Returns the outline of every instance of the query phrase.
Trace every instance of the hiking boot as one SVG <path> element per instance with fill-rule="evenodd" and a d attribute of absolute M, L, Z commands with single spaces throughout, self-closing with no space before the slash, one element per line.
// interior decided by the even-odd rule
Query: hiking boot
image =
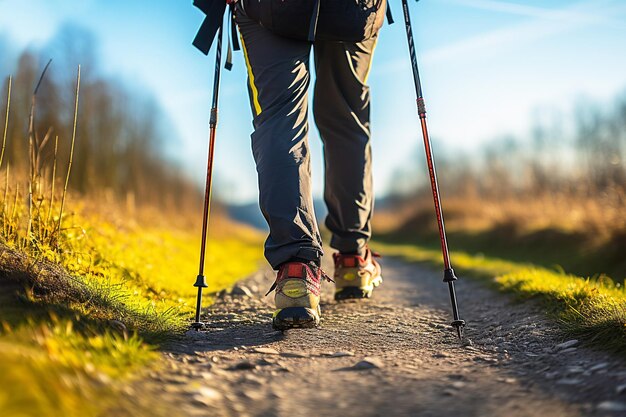
<path fill-rule="evenodd" d="M 370 298 L 374 288 L 379 286 L 382 282 L 381 268 L 378 262 L 373 258 L 381 256 L 368 249 L 364 257 L 358 255 L 337 253 L 333 254 L 335 269 L 334 278 L 336 287 L 335 300 L 357 299 Z"/>
<path fill-rule="evenodd" d="M 276 290 L 275 297 L 276 310 L 273 315 L 273 327 L 277 330 L 285 330 L 293 328 L 309 328 L 318 327 L 320 320 L 320 287 L 322 278 L 332 281 L 315 263 L 289 262 L 281 265 L 277 274 L 276 280 L 269 292 Z"/>

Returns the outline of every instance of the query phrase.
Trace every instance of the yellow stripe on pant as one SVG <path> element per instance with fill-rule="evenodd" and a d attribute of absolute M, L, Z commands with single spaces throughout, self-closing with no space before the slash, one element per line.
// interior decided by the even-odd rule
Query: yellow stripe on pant
<path fill-rule="evenodd" d="M 252 93 L 252 99 L 255 112 L 255 116 L 258 116 L 262 111 L 258 98 L 258 91 L 255 84 L 254 80 L 255 80 L 253 72 L 249 61 L 247 49 L 242 35 L 240 35 L 241 42 L 244 55 L 248 72 L 249 79 L 249 83 Z"/>

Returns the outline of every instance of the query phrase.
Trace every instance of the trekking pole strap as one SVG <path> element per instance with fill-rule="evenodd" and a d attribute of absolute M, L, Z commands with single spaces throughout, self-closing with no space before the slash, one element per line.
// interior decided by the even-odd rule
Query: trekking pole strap
<path fill-rule="evenodd" d="M 240 46 L 237 37 L 237 26 L 235 20 L 235 16 L 234 11 L 236 3 L 235 1 L 229 3 L 228 21 L 229 27 L 229 33 L 226 35 L 228 39 L 227 54 L 225 62 L 225 69 L 230 71 L 233 66 L 233 50 L 236 51 L 240 50 Z"/>
<path fill-rule="evenodd" d="M 210 49 L 217 32 L 221 24 L 226 7 L 226 2 L 223 0 L 194 0 L 193 4 L 206 15 L 197 34 L 192 42 L 194 46 L 200 50 L 203 54 L 208 55 Z"/>

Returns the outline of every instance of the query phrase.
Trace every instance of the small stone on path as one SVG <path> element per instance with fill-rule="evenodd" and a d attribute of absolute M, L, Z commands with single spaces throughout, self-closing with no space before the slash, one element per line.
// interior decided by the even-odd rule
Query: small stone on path
<path fill-rule="evenodd" d="M 604 362 L 602 363 L 600 363 L 593 366 L 588 370 L 591 372 L 595 372 L 597 371 L 605 368 L 608 367 L 608 363 Z"/>
<path fill-rule="evenodd" d="M 358 362 L 352 367 L 348 369 L 359 370 L 364 370 L 381 368 L 384 366 L 382 362 L 379 359 L 375 358 L 367 357 L 360 361 Z"/>
<path fill-rule="evenodd" d="M 253 294 L 249 288 L 243 285 L 236 285 L 232 288 L 231 293 L 231 295 L 237 296 L 252 297 Z"/>
<path fill-rule="evenodd" d="M 251 351 L 254 353 L 264 354 L 271 355 L 278 355 L 280 354 L 277 350 L 272 348 L 258 347 L 259 348 L 255 348 Z"/>
<path fill-rule="evenodd" d="M 575 346 L 579 344 L 579 341 L 575 339 L 573 339 L 568 341 L 567 341 L 557 345 L 555 347 L 556 350 L 562 350 L 570 348 Z"/>
<path fill-rule="evenodd" d="M 569 378 L 564 378 L 557 381 L 556 380 L 556 384 L 563 385 L 577 385 L 583 382 L 582 381 L 581 379 Z"/>
<path fill-rule="evenodd" d="M 249 399 L 253 401 L 260 401 L 264 399 L 265 398 L 264 394 L 258 391 L 255 391 L 247 390 L 242 393 L 242 395 Z"/>
<path fill-rule="evenodd" d="M 216 390 L 212 388 L 206 387 L 201 387 L 197 392 L 198 395 L 194 397 L 196 400 L 199 395 L 200 396 L 206 400 L 218 400 L 222 398 L 222 394 Z"/>
<path fill-rule="evenodd" d="M 584 368 L 583 368 L 579 366 L 571 366 L 567 368 L 567 373 L 571 374 L 575 374 L 582 373 L 585 371 Z"/>
<path fill-rule="evenodd" d="M 482 357 L 479 359 L 486 363 L 491 364 L 496 364 L 498 363 L 498 359 L 490 357 Z"/>
<path fill-rule="evenodd" d="M 626 403 L 614 401 L 605 401 L 598 404 L 597 409 L 599 410 L 606 411 L 619 412 L 626 411 Z"/>
<path fill-rule="evenodd" d="M 616 391 L 618 395 L 619 394 L 626 393 L 626 384 L 621 384 L 616 387 Z"/>
<path fill-rule="evenodd" d="M 222 399 L 222 394 L 212 388 L 204 387 L 198 390 L 196 394 L 193 395 L 193 399 L 197 402 L 204 405 L 210 405 Z"/>

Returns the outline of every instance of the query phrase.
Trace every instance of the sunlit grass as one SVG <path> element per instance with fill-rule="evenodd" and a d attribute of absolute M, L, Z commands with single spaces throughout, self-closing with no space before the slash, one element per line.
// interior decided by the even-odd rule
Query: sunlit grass
<path fill-rule="evenodd" d="M 175 175 L 163 163 L 155 170 L 154 149 L 147 146 L 141 134 L 141 152 L 133 155 L 150 155 L 145 159 L 133 157 L 117 166 L 133 165 L 132 176 L 117 177 L 117 200 L 126 196 L 126 204 L 118 206 L 109 189 L 84 189 L 88 196 L 80 198 L 68 194 L 73 160 L 89 161 L 87 170 L 77 174 L 89 184 L 105 184 L 94 180 L 110 178 L 107 173 L 90 171 L 95 160 L 106 161 L 102 154 L 84 152 L 97 147 L 82 146 L 82 155 L 74 155 L 76 142 L 93 140 L 96 131 L 85 137 L 77 137 L 81 75 L 78 67 L 74 93 L 71 136 L 59 139 L 53 132 L 63 130 L 37 124 L 37 93 L 49 66 L 48 62 L 32 95 L 27 132 L 28 153 L 18 159 L 20 169 L 14 170 L 7 161 L 3 164 L 9 122 L 11 95 L 11 77 L 8 86 L 0 160 L 3 187 L 0 196 L 0 417 L 45 416 L 100 416 L 113 405 L 130 377 L 140 378 L 147 367 L 158 367 L 159 361 L 154 347 L 166 339 L 180 336 L 191 320 L 199 255 L 200 234 L 188 221 L 175 221 L 200 214 L 198 208 L 181 213 L 179 209 L 199 200 L 194 184 Z M 254 271 L 262 257 L 261 240 L 258 234 L 233 223 L 217 212 L 210 224 L 211 236 L 207 250 L 206 273 L 211 291 L 220 291 Z M 148 188 L 153 201 L 176 200 L 169 212 L 155 212 L 155 207 L 135 207 L 135 193 Z M 132 415 L 171 416 L 158 398 L 149 398 L 150 410 L 133 409 Z M 138 178 L 146 178 L 145 187 L 137 187 Z M 162 184 L 167 180 L 163 190 L 153 189 L 154 184 Z M 114 163 L 121 162 L 116 145 Z M 127 140 L 113 135 L 106 140 Z M 59 144 L 66 148 L 66 153 L 59 153 Z M 126 187 L 125 181 L 134 182 L 136 186 Z M 151 169 L 146 171 L 144 161 L 149 161 Z M 91 211 L 82 209 L 87 206 L 97 207 Z"/>
<path fill-rule="evenodd" d="M 541 301 L 549 313 L 557 319 L 567 333 L 591 342 L 596 346 L 622 353 L 626 351 L 626 291 L 624 286 L 606 277 L 584 278 L 545 268 L 481 256 L 474 256 L 464 253 L 454 252 L 451 259 L 455 269 L 467 276 L 480 278 L 488 281 L 493 286 L 502 291 L 511 292 L 524 299 L 536 299 Z M 391 245 L 378 243 L 374 246 L 386 255 L 397 256 L 412 262 L 425 262 L 438 265 L 442 264 L 440 251 L 408 245 Z"/>
<path fill-rule="evenodd" d="M 176 332 L 186 327 L 195 305 L 196 290 L 192 285 L 195 281 L 198 270 L 200 236 L 193 230 L 171 230 L 155 227 L 145 227 L 135 224 L 121 225 L 90 218 L 73 221 L 90 227 L 76 228 L 65 237 L 71 243 L 69 252 L 75 256 L 51 251 L 41 251 L 46 257 L 64 266 L 70 274 L 82 277 L 82 282 L 106 300 L 105 305 L 121 307 L 102 312 L 102 302 L 79 306 L 84 313 L 122 321 L 132 328 L 144 333 L 156 334 Z M 236 281 L 255 271 L 262 256 L 260 237 L 257 233 L 234 225 L 229 234 L 210 238 L 207 245 L 206 272 L 209 288 L 206 292 L 216 292 L 232 285 Z"/>
<path fill-rule="evenodd" d="M 157 355 L 136 336 L 127 339 L 110 333 L 89 336 L 77 334 L 72 328 L 71 322 L 58 322 L 52 325 L 40 325 L 24 326 L 17 330 L 6 329 L 0 340 L 0 382 L 3 388 L 0 392 L 0 408 L 3 416 L 64 416 L 71 417 L 96 416 L 103 407 L 115 404 L 115 381 L 121 378 L 128 378 L 133 372 L 155 363 Z"/>
<path fill-rule="evenodd" d="M 146 365 L 158 368 L 159 360 L 153 346 L 168 338 L 176 337 L 186 330 L 193 312 L 196 290 L 192 285 L 197 274 L 200 237 L 195 229 L 158 226 L 146 226 L 130 220 L 108 219 L 92 214 L 84 217 L 74 213 L 54 240 L 46 239 L 51 233 L 36 234 L 45 238 L 26 241 L 17 226 L 16 232 L 4 237 L 4 246 L 0 258 L 6 277 L 0 278 L 0 290 L 19 290 L 17 295 L 0 294 L 0 322 L 5 322 L 5 330 L 0 332 L 0 416 L 95 416 L 115 402 L 117 394 L 131 376 L 143 375 Z M 206 271 L 211 293 L 226 288 L 257 269 L 262 255 L 261 238 L 256 232 L 231 224 L 225 234 L 218 223 L 229 221 L 219 216 L 213 219 L 218 226 L 208 242 Z M 57 219 L 52 217 L 49 224 L 33 223 L 35 231 L 53 227 Z"/>

